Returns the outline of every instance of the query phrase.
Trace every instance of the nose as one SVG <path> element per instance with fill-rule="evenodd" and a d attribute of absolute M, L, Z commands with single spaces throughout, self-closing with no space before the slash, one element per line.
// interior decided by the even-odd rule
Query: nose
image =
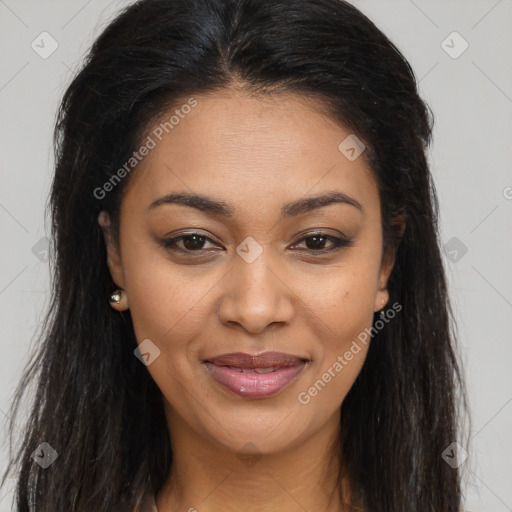
<path fill-rule="evenodd" d="M 234 267 L 224 279 L 224 287 L 217 310 L 220 321 L 225 325 L 231 325 L 235 324 L 242 327 L 247 331 L 256 334 L 260 333 L 272 324 L 286 324 L 290 322 L 294 313 L 294 299 L 295 295 L 292 290 L 292 283 L 286 282 L 291 278 L 284 276 L 265 256 L 265 250 L 256 260 L 249 263 L 239 257 L 235 258 Z"/>

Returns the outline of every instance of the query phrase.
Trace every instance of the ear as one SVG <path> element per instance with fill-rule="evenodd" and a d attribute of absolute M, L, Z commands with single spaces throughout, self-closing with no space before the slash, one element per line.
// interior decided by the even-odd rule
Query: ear
<path fill-rule="evenodd" d="M 394 267 L 396 257 L 396 253 L 405 229 L 405 215 L 400 215 L 395 217 L 392 224 L 392 235 L 393 239 L 392 243 L 392 247 L 385 251 L 384 251 L 381 263 L 378 280 L 378 288 L 375 300 L 374 311 L 377 312 L 383 309 L 389 300 L 389 293 L 387 288 L 389 277 Z"/>
<path fill-rule="evenodd" d="M 109 214 L 103 209 L 98 216 L 98 222 L 102 229 L 105 241 L 107 252 L 107 264 L 112 278 L 115 284 L 121 289 L 125 289 L 125 282 L 120 252 L 120 249 L 114 239 L 111 227 L 111 220 Z"/>
<path fill-rule="evenodd" d="M 382 261 L 378 281 L 378 288 L 377 293 L 375 298 L 374 311 L 377 312 L 383 309 L 386 305 L 389 300 L 389 293 L 387 289 L 388 280 L 394 265 L 394 258 L 388 258 Z"/>

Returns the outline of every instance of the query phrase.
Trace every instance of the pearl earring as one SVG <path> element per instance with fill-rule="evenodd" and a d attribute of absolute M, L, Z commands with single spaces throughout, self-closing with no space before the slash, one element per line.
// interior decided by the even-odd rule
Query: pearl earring
<path fill-rule="evenodd" d="M 114 303 L 119 304 L 121 297 L 121 293 L 123 292 L 119 289 L 116 289 L 111 295 L 109 301 L 112 305 Z"/>
<path fill-rule="evenodd" d="M 110 295 L 109 300 L 109 302 L 112 307 L 117 310 L 121 310 L 116 306 L 119 306 L 123 297 L 123 290 L 119 289 L 117 289 Z"/>

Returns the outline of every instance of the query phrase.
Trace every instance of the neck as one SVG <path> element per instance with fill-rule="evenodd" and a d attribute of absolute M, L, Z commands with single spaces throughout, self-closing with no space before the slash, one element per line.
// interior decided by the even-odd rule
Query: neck
<path fill-rule="evenodd" d="M 173 453 L 172 471 L 166 483 L 155 498 L 158 512 L 212 512 L 222 510 L 243 510 L 247 512 L 302 512 L 306 510 L 320 510 L 324 512 L 341 512 L 345 510 L 339 498 L 339 487 L 342 486 L 344 501 L 350 502 L 350 492 L 347 481 L 339 482 L 338 438 L 339 434 L 339 412 L 335 413 L 323 427 L 315 433 L 314 437 L 299 439 L 292 445 L 278 451 L 269 448 L 265 451 L 264 438 L 257 441 L 259 448 L 249 441 L 239 444 L 242 448 L 236 451 L 194 431 L 166 406 Z"/>

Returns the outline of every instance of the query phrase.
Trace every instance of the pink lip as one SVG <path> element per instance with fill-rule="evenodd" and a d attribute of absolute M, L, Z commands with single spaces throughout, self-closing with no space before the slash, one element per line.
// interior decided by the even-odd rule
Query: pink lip
<path fill-rule="evenodd" d="M 213 378 L 239 396 L 253 398 L 260 398 L 272 396 L 283 390 L 304 370 L 308 361 L 296 356 L 275 352 L 267 352 L 257 355 L 252 355 L 238 352 L 219 356 L 206 360 L 203 363 Z M 268 368 L 271 367 L 278 367 L 270 373 L 258 373 L 252 370 L 256 368 Z M 242 368 L 250 373 L 243 373 Z"/>

